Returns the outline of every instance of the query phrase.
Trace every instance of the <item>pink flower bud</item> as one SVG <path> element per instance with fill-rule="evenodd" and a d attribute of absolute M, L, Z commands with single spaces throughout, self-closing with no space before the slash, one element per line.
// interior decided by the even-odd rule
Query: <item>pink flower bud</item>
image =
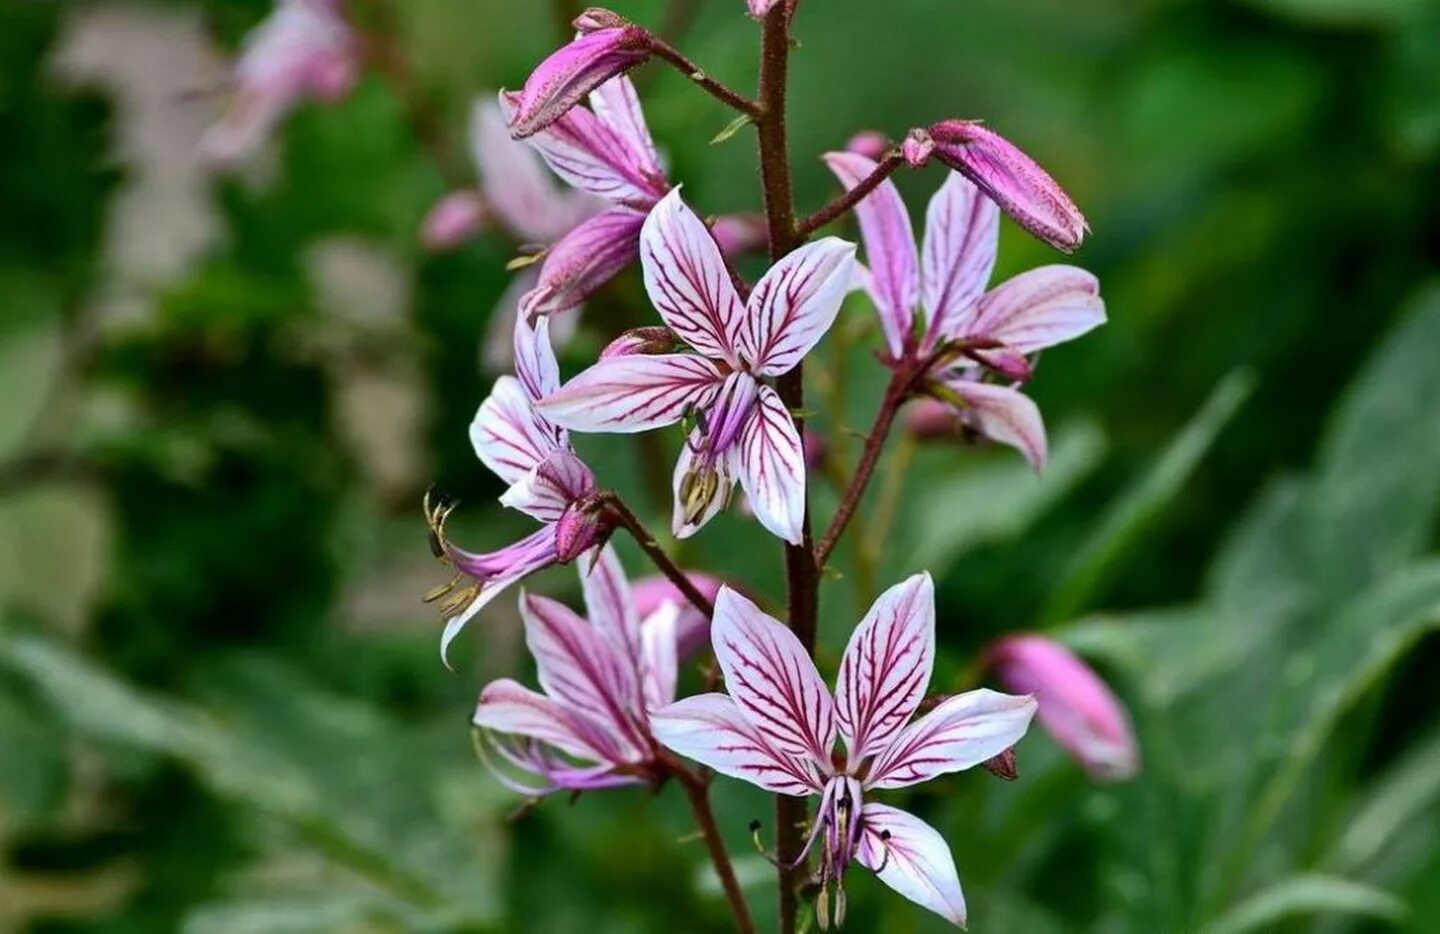
<path fill-rule="evenodd" d="M 1139 752 L 1127 712 L 1098 675 L 1064 646 L 1048 638 L 1029 634 L 1004 637 L 993 644 L 986 653 L 987 664 L 1009 691 L 1034 694 L 1038 702 L 1038 718 L 1049 734 L 1097 780 L 1115 780 L 1133 777 L 1139 770 Z"/>
<path fill-rule="evenodd" d="M 846 150 L 866 157 L 878 163 L 891 150 L 891 143 L 886 136 L 876 131 L 863 131 L 852 137 L 845 146 Z"/>
<path fill-rule="evenodd" d="M 633 581 L 631 594 L 636 613 L 643 619 L 667 601 L 681 608 L 676 627 L 677 655 L 684 658 L 709 641 L 709 619 L 693 607 L 676 585 L 664 576 L 656 575 Z M 720 580 L 704 573 L 687 571 L 686 575 L 701 593 L 713 602 L 722 585 Z"/>
<path fill-rule="evenodd" d="M 591 91 L 645 61 L 650 56 L 652 37 L 643 29 L 630 25 L 603 28 L 584 34 L 552 54 L 536 68 L 515 100 L 516 107 L 510 127 L 513 138 L 523 139 L 549 127 L 582 101 Z"/>
<path fill-rule="evenodd" d="M 550 248 L 541 267 L 537 287 L 521 299 L 520 312 L 526 316 L 556 314 L 577 306 L 590 294 L 610 280 L 634 260 L 638 252 L 639 233 L 646 215 L 628 208 L 617 207 L 596 215 L 575 227 Z"/>
<path fill-rule="evenodd" d="M 935 148 L 935 142 L 928 131 L 917 128 L 910 131 L 901 145 L 901 152 L 908 165 L 913 168 L 920 168 L 927 164 Z"/>
<path fill-rule="evenodd" d="M 569 563 L 593 547 L 604 544 L 613 529 L 605 515 L 604 509 L 587 497 L 576 501 L 565 509 L 555 526 L 555 545 L 556 559 L 561 563 Z"/>
<path fill-rule="evenodd" d="M 723 215 L 717 219 L 711 228 L 712 234 L 724 255 L 731 257 L 762 250 L 768 245 L 768 226 L 765 218 L 758 214 Z"/>
<path fill-rule="evenodd" d="M 600 354 L 600 359 L 641 354 L 655 354 L 670 353 L 682 346 L 678 336 L 666 326 L 645 326 L 627 330 L 605 347 Z"/>
<path fill-rule="evenodd" d="M 1080 245 L 1088 228 L 1086 220 L 1074 203 L 1051 177 L 1023 152 L 999 135 L 972 121 L 951 120 L 936 124 L 930 130 L 936 157 L 944 164 L 966 176 L 1029 232 L 1060 250 L 1070 253 Z"/>
<path fill-rule="evenodd" d="M 483 229 L 488 219 L 488 213 L 483 199 L 478 191 L 468 189 L 453 192 L 444 196 L 431 208 L 422 224 L 421 239 L 424 246 L 431 251 L 443 251 L 459 246 L 468 241 Z"/>
<path fill-rule="evenodd" d="M 627 19 L 612 11 L 597 7 L 592 7 L 586 9 L 581 15 L 574 20 L 573 25 L 577 31 L 583 34 L 588 34 L 605 29 L 622 28 L 632 25 Z"/>

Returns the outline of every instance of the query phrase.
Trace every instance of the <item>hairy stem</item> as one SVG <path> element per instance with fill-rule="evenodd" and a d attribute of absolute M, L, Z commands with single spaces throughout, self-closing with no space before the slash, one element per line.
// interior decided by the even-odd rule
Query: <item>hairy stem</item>
<path fill-rule="evenodd" d="M 651 49 L 652 55 L 670 64 L 683 74 L 690 81 L 727 106 L 755 120 L 759 115 L 760 107 L 757 103 L 733 90 L 711 77 L 695 63 L 665 41 L 658 37 L 653 37 Z"/>
<path fill-rule="evenodd" d="M 635 514 L 616 494 L 610 493 L 605 498 L 604 507 L 617 525 L 626 529 L 660 572 L 666 576 L 685 596 L 689 602 L 708 617 L 713 615 L 713 604 L 695 585 L 690 579 L 669 557 Z"/>
<path fill-rule="evenodd" d="M 884 158 L 871 173 L 854 187 L 818 211 L 800 221 L 797 228 L 800 237 L 807 237 L 825 225 L 839 218 L 853 208 L 892 174 L 905 162 L 899 153 L 892 153 Z"/>
<path fill-rule="evenodd" d="M 708 798 L 708 783 L 702 778 L 688 771 L 683 770 L 678 773 L 680 782 L 689 800 L 696 823 L 702 834 L 714 868 L 732 912 L 737 930 L 742 934 L 755 934 L 756 929 L 715 820 Z"/>

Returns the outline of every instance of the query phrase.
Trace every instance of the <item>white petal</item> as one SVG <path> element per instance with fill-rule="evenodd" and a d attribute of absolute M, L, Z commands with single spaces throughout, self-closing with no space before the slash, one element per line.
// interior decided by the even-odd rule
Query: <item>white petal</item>
<path fill-rule="evenodd" d="M 537 318 L 533 324 L 522 315 L 516 316 L 514 338 L 514 355 L 516 375 L 532 400 L 537 401 L 555 391 L 560 385 L 559 368 L 551 343 L 549 329 L 549 319 L 544 317 Z"/>
<path fill-rule="evenodd" d="M 931 200 L 928 208 L 922 267 L 922 295 L 929 322 L 924 349 L 930 350 L 941 340 L 966 333 L 978 301 L 990 279 L 997 256 L 1000 212 L 997 205 L 960 174 L 951 172 L 946 182 Z"/>
<path fill-rule="evenodd" d="M 644 619 L 640 624 L 642 671 L 642 692 L 647 708 L 653 710 L 672 702 L 675 696 L 678 672 L 677 630 L 680 608 L 674 603 L 666 602 Z"/>
<path fill-rule="evenodd" d="M 558 522 L 567 507 L 594 487 L 595 482 L 593 474 L 577 456 L 567 450 L 557 450 L 528 474 L 512 485 L 500 498 L 501 505 L 519 510 L 541 522 L 550 523 Z"/>
<path fill-rule="evenodd" d="M 515 555 L 515 560 L 502 571 L 486 579 L 473 599 L 458 613 L 446 619 L 442 635 L 440 650 L 442 662 L 449 668 L 448 649 L 469 621 L 504 591 L 530 574 L 556 563 L 555 526 L 547 525 L 497 554 Z"/>
<path fill-rule="evenodd" d="M 743 330 L 740 335 L 741 352 L 758 375 L 776 376 L 790 371 L 828 331 L 852 285 L 856 245 L 837 238 L 829 237 L 801 247 L 778 261 L 758 282 L 747 303 Z"/>
<path fill-rule="evenodd" d="M 724 378 L 718 364 L 697 355 L 676 354 L 672 355 L 627 355 L 603 360 L 578 375 L 538 404 L 541 415 L 558 425 L 580 431 L 623 433 L 634 433 L 679 422 L 692 408 L 702 408 L 710 403 Z"/>
<path fill-rule="evenodd" d="M 920 573 L 888 589 L 875 602 L 848 642 L 837 677 L 836 698 L 839 729 L 849 751 L 849 761 L 854 765 L 886 748 L 913 716 L 926 691 L 932 673 L 935 651 L 935 608 L 933 583 L 928 573 Z"/>
<path fill-rule="evenodd" d="M 1043 470 L 1048 456 L 1048 447 L 1043 420 L 1037 406 L 1028 396 L 1012 388 L 960 378 L 946 380 L 946 386 L 965 402 L 963 411 L 982 434 L 996 441 L 1017 448 L 1037 472 Z"/>
<path fill-rule="evenodd" d="M 1106 320 L 1104 302 L 1100 297 L 1098 279 L 1088 272 L 1073 266 L 1051 265 L 1027 271 L 1004 282 L 981 298 L 971 331 L 976 335 L 999 340 L 1016 352 L 1026 354 L 1074 339 L 1103 324 Z"/>
<path fill-rule="evenodd" d="M 830 769 L 830 754 L 837 736 L 833 701 L 810 656 L 790 629 L 762 612 L 753 602 L 726 586 L 717 595 L 711 633 L 715 656 L 724 674 L 727 690 L 754 729 L 776 748 L 796 755 L 808 755 L 820 769 Z"/>
<path fill-rule="evenodd" d="M 812 764 L 776 748 L 757 732 L 732 699 L 722 694 L 711 693 L 690 697 L 651 713 L 651 728 L 656 740 L 676 753 L 700 763 L 721 774 L 746 781 L 770 792 L 798 796 L 817 793 L 821 786 Z"/>
<path fill-rule="evenodd" d="M 907 812 L 881 804 L 869 803 L 862 810 L 863 830 L 857 858 L 860 863 L 875 872 L 880 880 L 908 899 L 938 914 L 959 927 L 965 927 L 966 907 L 958 875 L 949 847 L 935 829 Z"/>
<path fill-rule="evenodd" d="M 866 788 L 890 789 L 909 786 L 947 773 L 968 769 L 1012 747 L 1026 732 L 1037 706 L 1033 696 L 1004 694 L 986 689 L 978 689 L 951 697 L 902 731 L 875 761 L 866 780 Z"/>
<path fill-rule="evenodd" d="M 627 76 L 621 75 L 603 84 L 590 95 L 590 107 L 600 121 L 625 140 L 632 153 L 633 162 L 644 171 L 656 175 L 663 175 L 654 143 L 644 116 L 634 84 Z"/>
<path fill-rule="evenodd" d="M 682 200 L 679 188 L 675 188 L 652 209 L 641 230 L 640 253 L 648 295 L 667 325 L 701 354 L 736 364 L 735 348 L 746 310 L 734 289 L 717 244 L 704 224 Z"/>
<path fill-rule="evenodd" d="M 640 656 L 640 623 L 634 607 L 629 582 L 613 546 L 607 545 L 590 558 L 582 560 L 579 571 L 589 622 L 632 664 L 638 663 Z"/>
<path fill-rule="evenodd" d="M 470 426 L 469 433 L 473 448 L 481 461 L 507 484 L 517 483 L 563 445 L 563 435 L 536 412 L 520 381 L 514 377 L 502 376 L 496 382 L 489 397 L 481 404 Z"/>
<path fill-rule="evenodd" d="M 800 545 L 805 506 L 806 472 L 803 444 L 792 417 L 775 391 L 762 384 L 759 389 L 759 400 L 741 433 L 737 458 L 737 472 L 756 517 L 768 530 L 792 544 Z"/>

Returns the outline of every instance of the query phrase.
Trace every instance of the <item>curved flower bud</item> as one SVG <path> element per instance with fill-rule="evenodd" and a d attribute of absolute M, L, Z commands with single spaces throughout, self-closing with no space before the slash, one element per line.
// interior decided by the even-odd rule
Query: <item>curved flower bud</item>
<path fill-rule="evenodd" d="M 987 650 L 986 663 L 1009 690 L 1034 694 L 1039 704 L 1038 718 L 1050 735 L 1098 781 L 1132 778 L 1139 771 L 1139 752 L 1128 714 L 1111 690 L 1090 667 L 1059 643 L 1038 635 L 1017 635 L 1000 639 Z"/>
<path fill-rule="evenodd" d="M 1030 233 L 1060 250 L 1070 252 L 1079 247 L 1088 228 L 1086 220 L 1074 203 L 1049 174 L 1013 144 L 974 121 L 951 120 L 936 124 L 929 129 L 936 157 L 944 164 L 966 176 Z"/>
<path fill-rule="evenodd" d="M 953 440 L 963 435 L 964 423 L 960 415 L 952 405 L 934 398 L 922 398 L 916 400 L 905 408 L 904 423 L 907 432 L 915 438 L 922 441 L 941 440 Z"/>
<path fill-rule="evenodd" d="M 651 53 L 652 37 L 642 28 L 628 24 L 597 29 L 582 35 L 546 58 L 528 78 L 516 101 L 516 108 L 511 121 L 511 133 L 517 140 L 529 137 L 549 127 L 603 84 L 645 61 Z M 582 20 L 593 22 L 598 11 L 592 10 Z"/>
<path fill-rule="evenodd" d="M 536 288 L 521 299 L 520 312 L 527 317 L 556 314 L 575 307 L 631 263 L 638 253 L 638 233 L 646 216 L 629 208 L 617 207 L 598 214 L 577 226 L 558 241 L 546 255 Z"/>
<path fill-rule="evenodd" d="M 488 212 L 483 198 L 479 192 L 473 189 L 464 189 L 446 194 L 431 208 L 422 224 L 421 241 L 425 248 L 432 251 L 448 250 L 462 245 L 484 229 L 488 218 Z"/>
<path fill-rule="evenodd" d="M 602 545 L 608 538 L 613 527 L 606 517 L 603 505 L 595 501 L 595 495 L 591 494 L 569 504 L 560 515 L 555 527 L 556 558 L 559 563 L 569 563 L 596 546 Z"/>

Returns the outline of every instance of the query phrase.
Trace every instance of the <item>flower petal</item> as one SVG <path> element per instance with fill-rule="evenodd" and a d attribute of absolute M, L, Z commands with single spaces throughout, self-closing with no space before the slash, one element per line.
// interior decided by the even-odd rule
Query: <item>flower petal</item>
<path fill-rule="evenodd" d="M 550 455 L 533 470 L 510 487 L 499 499 L 501 505 L 521 511 L 541 522 L 557 523 L 571 504 L 594 488 L 595 476 L 584 463 L 570 451 L 559 449 Z"/>
<path fill-rule="evenodd" d="M 804 796 L 820 792 L 821 784 L 812 764 L 774 747 L 757 731 L 732 699 L 723 694 L 713 693 L 689 697 L 650 713 L 651 730 L 656 740 L 676 753 L 708 767 L 719 773 L 749 782 L 767 791 L 795 796 Z"/>
<path fill-rule="evenodd" d="M 515 101 L 515 111 L 510 120 L 511 130 L 517 139 L 528 137 L 550 126 L 569 112 L 594 89 L 649 58 L 651 41 L 645 30 L 632 26 L 617 26 L 598 30 L 579 36 L 543 60 L 529 77 Z"/>
<path fill-rule="evenodd" d="M 880 880 L 900 894 L 963 928 L 966 922 L 966 907 L 958 875 L 949 847 L 934 828 L 907 812 L 881 804 L 869 803 L 862 808 L 863 831 L 857 857 L 860 863 L 875 872 Z"/>
<path fill-rule="evenodd" d="M 837 674 L 836 703 L 839 730 L 847 745 L 849 762 L 854 766 L 885 749 L 908 723 L 923 698 L 932 673 L 935 651 L 935 610 L 933 582 L 927 572 L 913 576 L 882 593 L 852 635 Z"/>
<path fill-rule="evenodd" d="M 631 593 L 630 584 L 613 546 L 608 545 L 598 551 L 594 558 L 583 562 L 579 570 L 588 620 L 633 667 L 641 657 L 640 623 Z"/>
<path fill-rule="evenodd" d="M 564 445 L 564 435 L 537 413 L 521 382 L 512 376 L 502 376 L 496 380 L 490 395 L 482 402 L 469 428 L 470 441 L 479 459 L 494 473 L 509 485 L 523 479 L 552 453 Z"/>
<path fill-rule="evenodd" d="M 550 248 L 545 255 L 536 288 L 524 296 L 520 305 L 521 315 L 528 317 L 555 315 L 573 308 L 631 264 L 637 256 L 639 232 L 645 216 L 627 207 L 617 207 L 595 215 L 572 229 Z"/>
<path fill-rule="evenodd" d="M 714 455 L 703 454 L 707 435 L 698 427 L 689 436 L 679 455 L 672 477 L 673 502 L 672 532 L 679 539 L 689 538 L 728 505 L 736 478 L 738 447 L 732 446 Z"/>
<path fill-rule="evenodd" d="M 665 602 L 640 623 L 642 694 L 647 709 L 654 710 L 674 701 L 678 674 L 678 659 L 676 629 L 680 608 L 676 603 Z"/>
<path fill-rule="evenodd" d="M 996 441 L 1017 448 L 1037 472 L 1043 470 L 1047 459 L 1048 449 L 1044 424 L 1038 408 L 1029 397 L 1012 388 L 957 377 L 946 380 L 946 387 L 965 402 L 963 413 L 980 433 Z"/>
<path fill-rule="evenodd" d="M 644 619 L 668 601 L 681 607 L 676 626 L 677 655 L 681 658 L 685 658 L 700 647 L 709 643 L 709 617 L 693 606 L 675 584 L 662 575 L 651 575 L 634 581 L 632 592 L 637 613 Z M 720 580 L 707 574 L 686 570 L 686 575 L 697 589 L 712 602 L 722 585 Z"/>
<path fill-rule="evenodd" d="M 707 228 L 682 199 L 679 188 L 675 188 L 652 209 L 640 234 L 640 253 L 648 295 L 667 325 L 701 354 L 736 364 L 735 348 L 746 311 L 731 282 L 718 246 Z"/>
<path fill-rule="evenodd" d="M 1003 342 L 1007 347 L 1021 354 L 1027 354 L 1074 339 L 1103 324 L 1106 319 L 1104 303 L 1099 294 L 1099 283 L 1095 276 L 1082 269 L 1065 265 L 1051 265 L 1027 271 L 1008 280 L 986 294 L 980 301 L 970 332 Z"/>
<path fill-rule="evenodd" d="M 578 375 L 538 404 L 541 415 L 559 425 L 581 431 L 623 433 L 634 433 L 679 422 L 692 408 L 703 408 L 712 401 L 724 378 L 716 363 L 696 355 L 615 356 L 601 361 Z"/>
<path fill-rule="evenodd" d="M 594 761 L 610 761 L 617 750 L 601 730 L 557 701 L 523 686 L 511 679 L 501 679 L 484 686 L 471 722 L 476 726 L 513 736 L 528 737 L 545 743 L 573 756 Z"/>
<path fill-rule="evenodd" d="M 778 376 L 791 370 L 830 328 L 851 286 L 855 261 L 855 244 L 829 237 L 801 247 L 776 262 L 757 284 L 748 301 L 740 338 L 740 352 L 757 375 Z"/>
<path fill-rule="evenodd" d="M 754 603 L 727 586 L 718 593 L 712 625 L 712 646 L 723 673 L 727 690 L 757 732 L 775 747 L 792 754 L 808 755 L 821 769 L 829 770 L 836 733 L 835 711 L 832 699 L 811 658 L 792 631 L 760 610 Z"/>
<path fill-rule="evenodd" d="M 742 429 L 737 459 L 737 473 L 756 517 L 765 528 L 792 544 L 800 545 L 805 506 L 806 466 L 804 447 L 791 415 L 775 391 L 762 384 L 759 388 L 759 401 Z"/>
<path fill-rule="evenodd" d="M 537 401 L 555 391 L 560 385 L 559 368 L 549 336 L 549 321 L 541 317 L 533 323 L 521 315 L 515 323 L 514 342 L 514 360 L 516 375 L 532 400 Z"/>
<path fill-rule="evenodd" d="M 511 138 L 504 113 L 494 99 L 476 101 L 472 108 L 469 133 L 471 151 L 478 170 L 485 201 L 510 231 L 526 242 L 540 244 L 552 242 L 594 211 L 601 202 L 575 192 L 562 190 L 533 147 Z"/>
<path fill-rule="evenodd" d="M 1014 745 L 1025 733 L 1037 707 L 1035 699 L 1028 695 L 1008 695 L 985 689 L 978 689 L 953 696 L 903 730 L 875 761 L 865 781 L 866 788 L 891 789 L 909 786 L 951 772 L 967 769 L 997 755 Z"/>
<path fill-rule="evenodd" d="M 488 554 L 475 554 L 446 546 L 457 570 L 474 577 L 478 588 L 470 602 L 453 615 L 446 618 L 440 647 L 442 662 L 449 668 L 448 649 L 467 623 L 504 591 L 530 574 L 556 563 L 555 526 L 546 525 L 529 536 L 499 551 Z"/>
<path fill-rule="evenodd" d="M 963 335 L 975 312 L 975 306 L 990 280 L 997 256 L 1000 212 L 997 205 L 960 174 L 951 172 L 946 182 L 932 199 L 928 207 L 922 266 L 922 294 L 928 322 L 924 350 L 930 351 L 942 340 Z"/>
<path fill-rule="evenodd" d="M 855 210 L 868 265 L 872 274 L 871 290 L 891 354 L 900 357 L 911 334 L 913 317 L 919 294 L 919 279 L 917 253 L 910 217 L 893 181 L 886 179 L 875 190 L 860 201 Z M 879 168 L 875 160 L 854 152 L 833 152 L 825 155 L 824 160 L 848 192 Z M 879 143 L 882 152 L 889 146 L 882 136 Z"/>
<path fill-rule="evenodd" d="M 633 83 L 627 76 L 622 75 L 598 87 L 590 96 L 590 106 L 596 117 L 618 135 L 627 145 L 631 153 L 631 162 L 649 176 L 664 177 L 658 155 Z"/>

